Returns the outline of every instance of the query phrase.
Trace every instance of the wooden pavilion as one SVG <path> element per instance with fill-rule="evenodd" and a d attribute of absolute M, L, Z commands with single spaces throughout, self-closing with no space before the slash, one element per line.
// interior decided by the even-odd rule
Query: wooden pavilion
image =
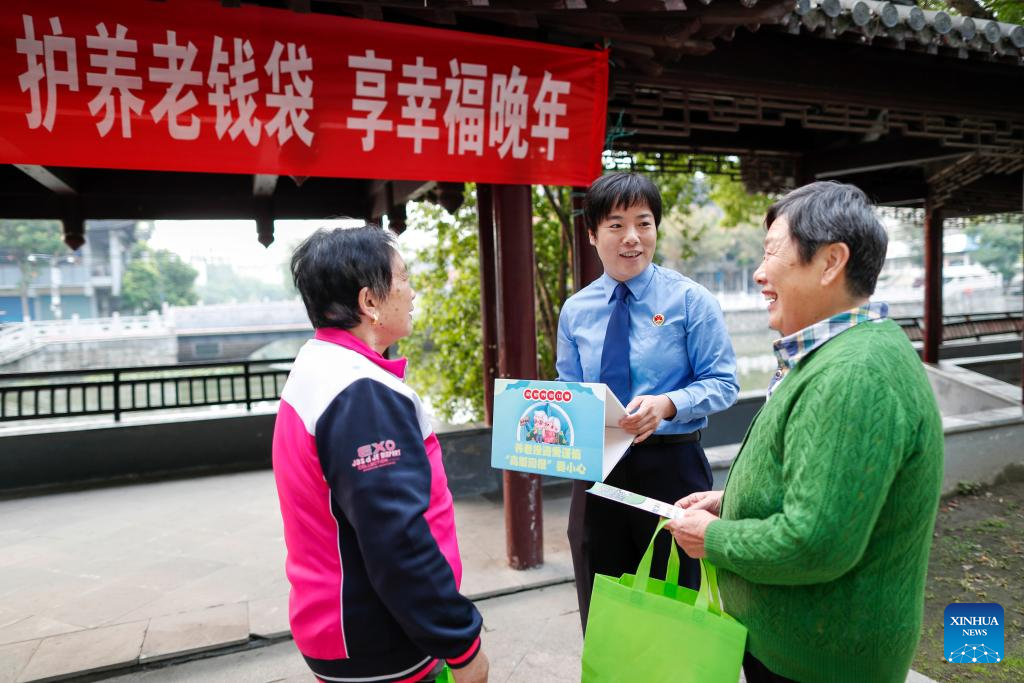
<path fill-rule="evenodd" d="M 736 157 L 747 189 L 778 193 L 815 179 L 835 179 L 857 184 L 882 205 L 924 208 L 926 256 L 926 320 L 924 360 L 935 363 L 942 336 L 942 228 L 944 218 L 1024 210 L 1024 27 L 921 10 L 907 0 L 383 0 L 266 0 L 257 4 L 300 12 L 347 16 L 587 48 L 608 48 L 611 62 L 606 151 L 607 162 L 630 167 L 633 152 L 646 152 L 666 169 L 717 171 Z M 386 214 L 397 231 L 403 229 L 406 201 L 430 199 L 454 211 L 462 200 L 460 183 L 308 178 L 0 165 L 0 198 L 6 217 L 62 218 L 69 245 L 80 244 L 86 218 L 256 218 L 261 243 L 273 240 L 273 219 L 346 215 L 376 220 Z M 537 375 L 533 307 L 520 304 L 533 298 L 530 186 L 481 184 L 478 188 L 486 377 L 530 378 Z M 506 473 L 506 515 L 511 565 L 522 568 L 540 563 L 540 483 L 531 475 Z M 581 224 L 576 226 L 576 287 L 600 274 Z M 221 0 L 225 7 L 241 7 L 239 0 Z"/>

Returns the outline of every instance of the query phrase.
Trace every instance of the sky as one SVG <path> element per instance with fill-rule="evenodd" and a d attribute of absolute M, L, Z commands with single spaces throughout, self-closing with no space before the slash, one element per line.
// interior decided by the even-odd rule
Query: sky
<path fill-rule="evenodd" d="M 170 250 L 200 271 L 200 285 L 205 279 L 205 263 L 230 263 L 240 275 L 257 278 L 270 283 L 281 283 L 282 264 L 287 263 L 296 244 L 320 227 L 350 227 L 362 225 L 362 221 L 352 220 L 275 220 L 275 241 L 266 249 L 257 240 L 256 225 L 254 220 L 156 220 L 149 243 L 152 248 Z M 415 231 L 408 231 L 399 239 L 403 254 L 419 247 L 426 236 Z"/>

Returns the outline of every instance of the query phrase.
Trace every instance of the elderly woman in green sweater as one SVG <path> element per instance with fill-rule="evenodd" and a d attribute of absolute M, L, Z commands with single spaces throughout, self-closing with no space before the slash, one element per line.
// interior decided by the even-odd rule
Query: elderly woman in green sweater
<path fill-rule="evenodd" d="M 768 390 L 768 400 L 751 425 L 722 492 L 699 492 L 677 501 L 688 513 L 668 526 L 681 547 L 692 557 L 707 557 L 718 569 L 720 591 L 726 609 L 749 629 L 744 666 L 747 681 L 904 682 L 920 636 L 926 571 L 942 476 L 943 438 L 940 416 L 922 365 L 902 329 L 887 317 L 887 304 L 869 302 L 885 256 L 887 237 L 864 193 L 852 185 L 818 182 L 791 192 L 767 211 L 764 259 L 754 276 L 768 301 L 769 325 L 784 336 L 773 344 L 780 364 Z"/>

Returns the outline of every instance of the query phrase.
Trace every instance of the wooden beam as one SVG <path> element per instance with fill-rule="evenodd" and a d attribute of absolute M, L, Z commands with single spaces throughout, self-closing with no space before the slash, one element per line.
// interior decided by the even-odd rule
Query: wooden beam
<path fill-rule="evenodd" d="M 224 196 L 220 198 L 179 193 L 155 194 L 138 193 L 122 195 L 81 195 L 81 215 L 85 218 L 111 218 L 144 220 L 159 219 L 252 219 L 259 209 L 258 198 L 250 196 Z M 279 192 L 274 198 L 274 218 L 289 219 L 316 219 L 339 215 L 361 218 L 368 217 L 365 198 L 310 195 L 281 196 Z M 60 197 L 53 195 L 52 201 L 41 201 L 39 195 L 0 195 L 0 217 L 61 219 L 65 207 Z"/>
<path fill-rule="evenodd" d="M 699 22 L 692 22 L 696 25 L 670 33 L 656 32 L 649 33 L 631 32 L 623 30 L 595 30 L 590 28 L 577 26 L 574 22 L 566 20 L 558 24 L 558 30 L 563 33 L 598 37 L 612 41 L 613 48 L 624 43 L 654 47 L 666 47 L 674 49 L 681 49 L 685 47 L 688 39 L 700 26 Z"/>
<path fill-rule="evenodd" d="M 431 24 L 447 26 L 454 26 L 457 22 L 456 14 L 453 10 L 447 9 L 424 7 L 401 6 L 388 8 L 393 11 Z"/>
<path fill-rule="evenodd" d="M 941 344 L 943 323 L 942 316 L 943 218 L 942 211 L 928 203 L 925 209 L 925 277 L 924 310 L 925 321 L 923 359 L 927 363 L 939 363 L 939 348 Z"/>
<path fill-rule="evenodd" d="M 493 397 L 494 381 L 497 376 L 497 321 L 496 266 L 493 193 L 493 185 L 481 183 L 477 185 L 477 207 L 479 231 L 479 238 L 478 242 L 480 285 L 483 359 L 483 372 L 485 411 L 485 421 L 488 426 L 493 425 Z"/>
<path fill-rule="evenodd" d="M 493 190 L 497 273 L 496 279 L 498 360 L 498 373 L 502 378 L 536 379 L 538 375 L 536 348 L 536 333 L 534 281 L 534 257 L 532 231 L 531 188 L 527 185 L 495 185 Z M 526 569 L 543 564 L 542 501 L 539 476 L 506 470 L 503 474 L 507 552 L 510 566 L 515 569 Z"/>
<path fill-rule="evenodd" d="M 370 185 L 370 199 L 369 203 L 370 209 L 369 213 L 373 216 L 385 216 L 394 206 L 403 205 L 409 201 L 416 201 L 436 187 L 436 181 L 403 181 L 371 180 Z"/>
<path fill-rule="evenodd" d="M 625 29 L 621 18 L 613 14 L 596 12 L 587 14 L 544 13 L 540 15 L 541 22 L 546 26 L 556 26 L 560 29 L 568 32 L 592 34 L 597 33 L 603 34 L 608 33 L 625 33 Z"/>
<path fill-rule="evenodd" d="M 253 197 L 268 197 L 273 195 L 279 176 L 271 174 L 255 174 L 253 177 Z"/>
<path fill-rule="evenodd" d="M 826 41 L 810 36 L 795 37 L 775 32 L 762 31 L 755 34 L 738 34 L 732 45 L 701 58 L 685 58 L 657 80 L 636 74 L 635 87 L 650 86 L 676 91 L 695 90 L 727 94 L 767 96 L 827 103 L 856 104 L 876 108 L 927 112 L 934 115 L 975 116 L 987 120 L 1021 121 L 1024 110 L 1024 68 L 1001 64 L 938 60 L 930 56 L 871 49 L 841 41 Z M 838 88 L 836 74 L 842 75 Z"/>
<path fill-rule="evenodd" d="M 888 206 L 923 206 L 928 195 L 928 188 L 922 172 L 914 167 L 883 172 L 877 172 L 845 176 L 839 179 L 843 182 L 850 183 L 862 189 L 876 204 Z"/>
<path fill-rule="evenodd" d="M 854 143 L 838 149 L 829 149 L 806 155 L 804 159 L 808 171 L 818 180 L 841 176 L 923 164 L 960 158 L 965 152 L 943 147 L 932 140 L 918 139 L 894 139 L 887 137 L 875 142 L 865 143 Z"/>
<path fill-rule="evenodd" d="M 62 224 L 62 235 L 64 243 L 72 250 L 77 250 L 85 244 L 85 222 L 81 207 L 81 202 L 79 196 L 63 196 L 61 200 L 62 210 L 61 220 Z"/>
<path fill-rule="evenodd" d="M 257 240 L 265 247 L 269 247 L 274 241 L 274 216 L 272 200 L 268 197 L 259 197 L 256 202 L 256 209 L 254 217 L 257 225 Z"/>
<path fill-rule="evenodd" d="M 45 187 L 56 194 L 66 196 L 72 196 L 78 194 L 75 181 L 70 172 L 40 165 L 33 165 L 15 164 L 14 166 Z"/>

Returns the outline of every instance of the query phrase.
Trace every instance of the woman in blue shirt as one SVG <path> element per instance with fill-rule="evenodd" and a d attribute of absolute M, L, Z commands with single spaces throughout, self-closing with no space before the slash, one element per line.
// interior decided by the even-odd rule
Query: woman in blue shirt
<path fill-rule="evenodd" d="M 611 485 L 668 502 L 712 487 L 711 469 L 700 443 L 700 429 L 707 426 L 707 416 L 731 406 L 738 392 L 735 357 L 719 305 L 709 291 L 679 273 L 653 264 L 661 213 L 661 194 L 650 180 L 638 174 L 616 173 L 595 180 L 584 199 L 584 215 L 591 244 L 595 246 L 605 273 L 566 301 L 559 317 L 557 363 L 559 381 L 604 382 L 614 391 L 629 413 L 619 426 L 635 436 L 634 444 L 605 481 Z M 615 576 L 635 570 L 658 521 L 648 513 L 585 494 L 586 485 L 575 481 L 568 528 L 582 622 L 585 630 L 595 572 Z M 685 559 L 680 575 L 680 584 L 696 588 L 699 583 L 699 564 Z M 664 566 L 669 540 L 666 534 L 656 547 L 655 566 Z"/>

